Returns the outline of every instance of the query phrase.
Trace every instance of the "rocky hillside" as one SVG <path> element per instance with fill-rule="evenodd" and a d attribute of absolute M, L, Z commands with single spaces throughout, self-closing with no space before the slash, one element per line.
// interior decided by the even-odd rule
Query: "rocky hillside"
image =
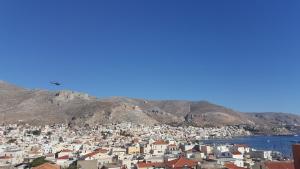
<path fill-rule="evenodd" d="M 213 126 L 236 125 L 243 124 L 254 130 L 259 130 L 263 129 L 269 132 L 286 125 L 300 124 L 300 117 L 294 114 L 276 113 L 243 113 L 221 106 L 204 101 L 188 101 L 168 100 L 158 101 L 128 98 L 124 97 L 114 97 L 103 99 L 98 99 L 87 94 L 70 91 L 63 91 L 53 92 L 42 90 L 30 90 L 22 88 L 0 81 L 0 121 L 8 123 L 17 122 L 27 122 L 35 124 L 43 124 L 67 122 L 71 125 L 78 125 L 87 124 L 91 125 L 99 123 L 118 122 L 126 121 L 143 124 L 152 124 L 161 123 L 175 125 Z M 273 129 L 269 129 L 271 125 Z"/>

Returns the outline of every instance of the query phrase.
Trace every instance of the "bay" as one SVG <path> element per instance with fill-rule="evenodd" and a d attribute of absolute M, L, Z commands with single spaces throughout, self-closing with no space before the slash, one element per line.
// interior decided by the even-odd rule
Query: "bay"
<path fill-rule="evenodd" d="M 250 136 L 246 137 L 239 137 L 228 139 L 215 139 L 203 140 L 203 143 L 208 144 L 246 144 L 252 148 L 254 148 L 258 150 L 268 150 L 281 152 L 284 156 L 288 157 L 292 157 L 292 145 L 296 143 L 300 143 L 300 136 Z"/>

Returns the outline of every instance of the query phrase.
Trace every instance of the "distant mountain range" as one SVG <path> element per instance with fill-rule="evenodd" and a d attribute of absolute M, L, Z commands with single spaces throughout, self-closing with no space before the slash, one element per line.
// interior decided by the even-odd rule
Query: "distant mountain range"
<path fill-rule="evenodd" d="M 238 125 L 243 126 L 250 130 L 258 133 L 279 134 L 289 133 L 295 126 L 300 125 L 300 116 L 294 114 L 282 113 L 244 113 L 205 101 L 191 101 L 169 100 L 154 100 L 136 99 L 124 97 L 113 97 L 102 99 L 97 98 L 84 93 L 69 91 L 57 91 L 57 92 L 42 90 L 33 90 L 25 89 L 0 80 L 0 121 L 5 123 L 24 122 L 35 124 L 67 123 L 72 126 L 81 125 L 88 125 L 127 121 L 140 124 L 146 124 L 151 125 L 160 123 L 179 126 L 188 125 L 207 127 L 218 127 L 228 125 Z"/>

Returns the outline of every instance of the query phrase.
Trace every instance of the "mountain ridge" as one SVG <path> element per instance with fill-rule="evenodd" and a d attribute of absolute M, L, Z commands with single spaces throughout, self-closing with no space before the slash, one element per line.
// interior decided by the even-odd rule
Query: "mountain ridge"
<path fill-rule="evenodd" d="M 250 126 L 251 129 L 269 133 L 276 132 L 277 128 L 285 128 L 282 126 L 300 125 L 300 116 L 295 114 L 274 112 L 266 113 L 245 113 L 206 101 L 170 100 L 158 100 L 138 99 L 126 97 L 119 97 L 97 98 L 81 92 L 76 92 L 67 90 L 57 91 L 37 90 L 25 89 L 0 80 L 0 121 L 8 123 L 19 122 L 23 122 L 35 124 L 67 123 L 72 126 L 81 125 L 88 125 L 127 121 L 140 124 L 154 125 L 155 124 L 166 124 L 179 126 L 182 125 L 190 125 L 202 127 L 219 127 L 229 125 L 243 125 Z"/>

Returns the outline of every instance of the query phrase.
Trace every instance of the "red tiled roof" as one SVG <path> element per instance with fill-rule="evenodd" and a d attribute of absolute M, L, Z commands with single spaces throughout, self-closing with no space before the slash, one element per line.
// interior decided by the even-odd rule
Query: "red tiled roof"
<path fill-rule="evenodd" d="M 236 166 L 234 163 L 226 163 L 225 166 L 227 169 L 244 169 L 246 168 Z"/>
<path fill-rule="evenodd" d="M 100 153 L 107 153 L 108 151 L 108 150 L 100 148 L 96 149 L 93 151 Z"/>
<path fill-rule="evenodd" d="M 93 152 L 89 153 L 85 155 L 84 154 L 84 158 L 91 157 L 99 153 L 100 152 Z"/>
<path fill-rule="evenodd" d="M 195 167 L 198 163 L 197 161 L 188 159 L 184 157 L 180 157 L 180 158 L 173 160 L 169 161 L 165 163 L 167 167 L 172 168 L 179 169 L 180 167 L 180 169 L 184 167 L 184 166 L 191 167 Z"/>
<path fill-rule="evenodd" d="M 53 164 L 49 163 L 45 163 L 36 167 L 31 168 L 33 169 L 60 169 L 60 166 Z"/>
<path fill-rule="evenodd" d="M 75 140 L 71 143 L 81 144 L 82 142 L 78 140 Z"/>
<path fill-rule="evenodd" d="M 64 155 L 66 156 L 62 156 L 58 158 L 56 159 L 58 160 L 64 160 L 69 159 L 69 155 Z"/>
<path fill-rule="evenodd" d="M 268 162 L 265 162 L 265 165 L 267 169 L 295 169 L 294 167 L 294 163 L 291 161 L 284 161 L 286 162 L 282 161 L 278 162 L 272 161 Z"/>
<path fill-rule="evenodd" d="M 235 152 L 233 152 L 232 155 L 240 155 L 243 154 L 237 151 Z"/>
<path fill-rule="evenodd" d="M 108 150 L 100 148 L 99 148 L 94 151 L 85 155 L 84 154 L 84 158 L 91 157 L 99 153 L 102 153 L 103 154 L 108 152 Z"/>
<path fill-rule="evenodd" d="M 163 163 L 155 162 L 138 162 L 137 164 L 138 168 L 142 168 L 153 167 L 162 167 L 163 165 Z"/>
<path fill-rule="evenodd" d="M 131 141 L 134 143 L 138 143 L 140 141 L 138 140 L 140 139 L 136 138 Z"/>
<path fill-rule="evenodd" d="M 171 144 L 167 146 L 171 147 L 177 147 L 177 145 L 175 144 Z"/>
<path fill-rule="evenodd" d="M 11 159 L 13 157 L 9 156 L 0 156 L 0 159 Z"/>
<path fill-rule="evenodd" d="M 49 157 L 53 157 L 55 155 L 51 153 L 49 153 L 44 156 Z"/>
<path fill-rule="evenodd" d="M 153 143 L 155 145 L 167 145 L 168 143 L 163 140 L 158 140 Z"/>
<path fill-rule="evenodd" d="M 73 152 L 73 151 L 68 149 L 64 149 L 60 152 Z"/>

